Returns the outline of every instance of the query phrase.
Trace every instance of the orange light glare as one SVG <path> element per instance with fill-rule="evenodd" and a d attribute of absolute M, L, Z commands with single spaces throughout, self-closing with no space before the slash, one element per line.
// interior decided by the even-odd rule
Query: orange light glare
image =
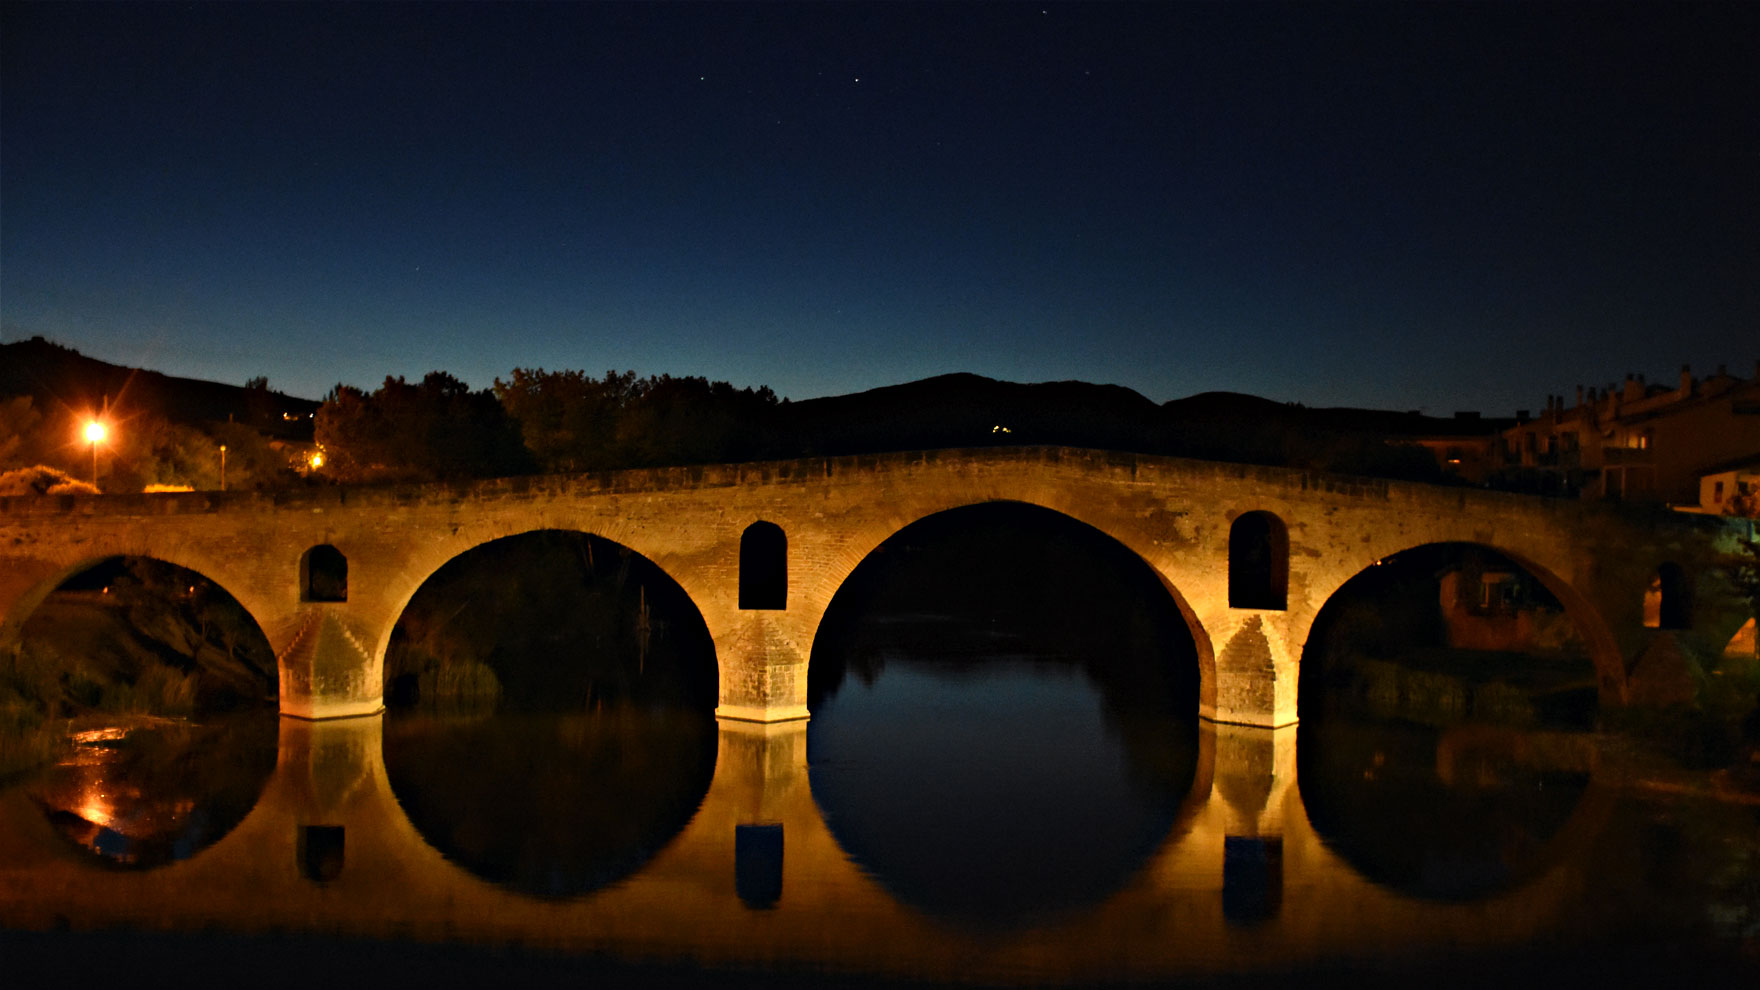
<path fill-rule="evenodd" d="M 324 456 L 320 453 L 313 453 L 310 457 L 309 462 L 312 469 L 316 469 L 321 468 L 324 462 Z"/>
<path fill-rule="evenodd" d="M 102 423 L 95 421 L 89 421 L 85 427 L 84 434 L 87 441 L 95 444 L 103 441 L 106 437 L 107 432 L 106 428 Z"/>

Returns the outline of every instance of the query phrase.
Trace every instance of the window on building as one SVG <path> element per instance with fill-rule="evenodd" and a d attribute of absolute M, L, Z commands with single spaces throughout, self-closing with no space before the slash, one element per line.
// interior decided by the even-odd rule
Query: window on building
<path fill-rule="evenodd" d="M 1231 526 L 1228 549 L 1229 557 L 1229 606 L 1239 608 L 1281 610 L 1287 607 L 1288 560 L 1289 552 L 1287 531 L 1281 520 L 1269 512 L 1255 511 L 1242 514 Z"/>
<path fill-rule="evenodd" d="M 740 546 L 739 589 L 739 608 L 757 610 L 781 610 L 786 608 L 787 588 L 787 542 L 783 530 L 774 523 L 760 521 L 749 525 L 742 535 Z"/>
<path fill-rule="evenodd" d="M 1514 574 L 1505 572 L 1486 572 L 1479 577 L 1479 592 L 1476 603 L 1479 610 L 1489 612 L 1500 612 L 1514 610 L 1519 602 L 1520 586 Z"/>
<path fill-rule="evenodd" d="M 302 556 L 300 562 L 300 583 L 302 600 L 309 602 L 343 602 L 347 600 L 348 590 L 348 566 L 346 557 L 333 545 L 323 544 L 308 549 Z"/>

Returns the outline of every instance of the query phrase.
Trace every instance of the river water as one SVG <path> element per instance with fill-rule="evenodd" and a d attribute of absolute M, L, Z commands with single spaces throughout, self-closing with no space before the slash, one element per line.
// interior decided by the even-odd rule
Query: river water
<path fill-rule="evenodd" d="M 1189 634 L 1156 603 L 1160 585 L 1138 573 L 1136 591 L 1102 583 L 1132 562 L 1099 558 L 1078 540 L 1071 555 L 1040 541 L 1003 568 L 968 574 L 908 542 L 889 545 L 887 570 L 854 577 L 828 616 L 809 667 L 809 720 L 769 726 L 716 719 L 702 703 L 570 686 L 575 710 L 399 708 L 378 716 L 312 724 L 262 711 L 200 722 L 142 719 L 83 722 L 69 758 L 0 787 L 0 972 L 72 982 L 227 978 L 263 985 L 462 984 L 491 980 L 759 986 L 922 982 L 988 985 L 1289 985 L 1323 978 L 1376 986 L 1518 984 L 1751 979 L 1760 973 L 1760 800 L 1707 774 L 1674 771 L 1583 720 L 1512 725 L 1332 708 L 1279 731 L 1196 720 L 1196 671 Z M 1013 574 L 1061 575 L 1065 586 L 964 595 Z M 992 558 L 1019 527 L 1007 518 L 995 545 L 951 558 Z M 507 666 L 508 697 L 538 697 Z"/>
<path fill-rule="evenodd" d="M 1760 961 L 1760 803 L 1644 783 L 1594 733 L 1350 719 L 1273 732 L 1122 713 L 1077 665 L 1005 654 L 950 665 L 895 654 L 870 679 L 848 678 L 805 724 L 763 727 L 666 710 L 452 717 L 404 713 L 320 725 L 259 715 L 203 725 L 152 723 L 85 732 L 73 757 L 0 793 L 0 918 L 13 962 L 79 968 L 127 957 L 205 968 L 242 955 L 296 956 L 291 973 L 333 956 L 357 974 L 426 964 L 452 975 L 500 965 L 617 976 L 1030 983 L 1269 981 L 1293 974 L 1394 975 L 1432 980 L 1519 964 L 1529 973 L 1691 965 L 1741 974 Z"/>

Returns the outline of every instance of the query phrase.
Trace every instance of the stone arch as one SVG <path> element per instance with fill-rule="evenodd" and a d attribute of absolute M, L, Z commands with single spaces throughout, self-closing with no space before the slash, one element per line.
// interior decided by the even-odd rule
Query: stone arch
<path fill-rule="evenodd" d="M 1315 624 L 1340 591 L 1355 578 L 1400 553 L 1438 544 L 1457 544 L 1482 548 L 1501 555 L 1537 581 L 1558 601 L 1584 641 L 1596 673 L 1599 703 L 1605 708 L 1624 705 L 1627 694 L 1627 671 L 1620 647 L 1600 610 L 1582 592 L 1535 556 L 1483 541 L 1451 538 L 1444 533 L 1435 538 L 1389 549 L 1365 567 L 1344 575 L 1316 599 L 1322 603 L 1306 616 L 1304 627 L 1291 632 L 1291 642 L 1301 644 L 1300 653 L 1304 654 Z M 1304 675 L 1299 664 L 1298 680 Z M 1302 693 L 1298 683 L 1298 704 Z"/>
<path fill-rule="evenodd" d="M 1287 528 L 1282 519 L 1268 511 L 1256 510 L 1239 514 L 1231 524 L 1228 543 L 1228 605 L 1237 608 L 1281 611 L 1288 607 L 1289 541 Z"/>
<path fill-rule="evenodd" d="M 760 520 L 747 526 L 740 538 L 738 608 L 742 610 L 784 610 L 787 606 L 787 537 L 781 527 L 771 522 Z"/>
<path fill-rule="evenodd" d="M 236 605 L 248 620 L 250 625 L 268 646 L 273 661 L 279 648 L 271 626 L 264 622 L 266 610 L 256 588 L 241 594 L 234 591 L 235 587 L 249 587 L 237 581 L 237 575 L 228 575 L 225 581 L 212 576 L 222 571 L 212 562 L 171 550 L 155 551 L 134 546 L 108 547 L 109 552 L 86 552 L 78 556 L 58 561 L 35 558 L 27 560 L 12 559 L 5 562 L 14 568 L 10 576 L 23 588 L 8 596 L 15 588 L 0 588 L 0 651 L 21 645 L 25 625 L 46 599 L 69 581 L 107 562 L 133 558 L 171 566 L 201 579 Z"/>
<path fill-rule="evenodd" d="M 16 644 L 26 622 L 47 597 L 70 579 L 108 560 L 123 557 L 140 557 L 179 567 L 201 577 L 233 599 L 275 649 L 278 645 L 264 616 L 272 614 L 259 589 L 251 587 L 208 560 L 165 549 L 156 550 L 129 545 L 117 545 L 98 552 L 87 550 L 79 555 L 59 560 L 40 558 L 3 558 L 8 572 L 0 582 L 0 649 Z M 218 574 L 228 574 L 224 580 L 214 577 Z"/>
<path fill-rule="evenodd" d="M 1027 506 L 1052 513 L 1091 530 L 1125 549 L 1138 558 L 1159 583 L 1178 612 L 1183 625 L 1191 637 L 1196 654 L 1198 683 L 1198 716 L 1213 719 L 1216 711 L 1216 655 L 1212 640 L 1189 600 L 1148 556 L 1149 548 L 1084 518 L 1079 512 L 1034 499 L 1014 498 L 956 499 L 867 524 L 855 538 L 843 542 L 833 568 L 828 569 L 815 596 L 819 608 L 807 646 L 808 658 L 818 642 L 835 599 L 856 569 L 887 541 L 920 522 L 943 513 L 985 504 L 1010 504 Z"/>
<path fill-rule="evenodd" d="M 299 563 L 300 601 L 305 602 L 346 602 L 348 598 L 348 562 L 346 556 L 333 545 L 327 543 L 313 546 L 302 554 Z"/>
<path fill-rule="evenodd" d="M 677 591 L 680 601 L 688 604 L 700 622 L 708 626 L 708 618 L 700 602 L 687 585 L 671 572 L 651 553 L 625 540 L 623 533 L 609 534 L 606 529 L 563 525 L 518 525 L 506 527 L 496 526 L 467 536 L 455 533 L 453 540 L 438 547 L 423 548 L 430 551 L 402 571 L 398 588 L 383 599 L 383 611 L 377 625 L 379 630 L 371 651 L 374 662 L 372 676 L 382 681 L 387 678 L 386 663 L 393 634 L 417 594 L 447 566 L 475 551 L 494 543 L 549 532 L 580 534 L 609 543 L 639 558 Z M 709 627 L 711 634 L 709 641 L 710 663 L 714 665 L 719 691 L 727 675 L 713 639 L 713 627 Z"/>
<path fill-rule="evenodd" d="M 1681 566 L 1671 561 L 1665 561 L 1657 567 L 1644 594 L 1643 605 L 1643 625 L 1647 628 L 1666 630 L 1687 630 L 1692 626 L 1693 598 L 1689 577 Z"/>

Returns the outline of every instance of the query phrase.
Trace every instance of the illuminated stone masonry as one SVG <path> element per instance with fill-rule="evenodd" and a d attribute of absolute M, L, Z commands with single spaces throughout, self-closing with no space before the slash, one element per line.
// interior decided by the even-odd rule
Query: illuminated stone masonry
<path fill-rule="evenodd" d="M 940 511 L 998 500 L 1039 505 L 1091 526 L 1136 553 L 1158 574 L 1197 644 L 1201 716 L 1220 722 L 1271 727 L 1295 723 L 1301 650 L 1319 610 L 1347 580 L 1393 554 L 1430 543 L 1457 542 L 1491 547 L 1529 571 L 1565 606 L 1591 648 L 1603 705 L 1627 703 L 1631 667 L 1663 637 L 1713 656 L 1748 617 L 1715 566 L 1737 531 L 1722 519 L 1449 487 L 1345 477 L 1286 469 L 1052 447 L 937 451 L 394 487 L 325 488 L 275 493 L 188 493 L 0 498 L 0 650 L 14 645 L 29 613 L 63 580 L 107 556 L 140 555 L 187 567 L 228 590 L 258 622 L 279 658 L 282 713 L 311 720 L 372 714 L 383 705 L 383 664 L 392 629 L 416 590 L 446 562 L 488 541 L 539 530 L 576 530 L 614 541 L 650 559 L 689 595 L 712 635 L 719 672 L 719 716 L 760 723 L 806 718 L 806 666 L 821 619 L 839 588 L 863 559 L 904 526 Z M 1658 572 L 1681 575 L 1692 621 L 1673 629 L 1646 624 L 1644 598 Z"/>

